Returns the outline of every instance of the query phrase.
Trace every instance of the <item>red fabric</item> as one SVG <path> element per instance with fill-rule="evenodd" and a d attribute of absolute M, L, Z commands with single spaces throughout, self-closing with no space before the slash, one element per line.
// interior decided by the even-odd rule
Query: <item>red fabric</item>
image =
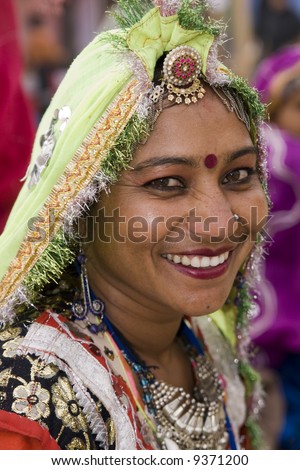
<path fill-rule="evenodd" d="M 0 431 L 0 450 L 43 450 L 40 443 L 37 439 L 29 438 L 13 432 Z"/>
<path fill-rule="evenodd" d="M 60 450 L 60 448 L 54 439 L 50 435 L 48 431 L 42 427 L 36 422 L 24 417 L 22 417 L 10 412 L 0 411 L 0 450 Z"/>
<path fill-rule="evenodd" d="M 10 210 L 17 195 L 21 187 L 20 179 L 24 176 L 29 161 L 34 135 L 33 115 L 30 106 L 22 88 L 22 59 L 18 39 L 17 24 L 13 4 L 13 0 L 1 0 L 0 29 L 0 131 L 1 135 L 0 142 L 0 234 Z"/>

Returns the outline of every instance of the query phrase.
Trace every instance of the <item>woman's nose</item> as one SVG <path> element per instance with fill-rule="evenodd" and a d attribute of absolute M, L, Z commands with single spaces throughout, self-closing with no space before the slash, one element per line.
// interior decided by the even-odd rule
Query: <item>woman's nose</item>
<path fill-rule="evenodd" d="M 218 242 L 226 240 L 234 239 L 237 234 L 238 226 L 238 220 L 230 203 L 220 190 L 218 193 L 203 196 L 198 198 L 194 198 L 194 204 L 189 210 L 186 218 L 187 228 L 191 237 L 197 239 L 208 239 L 212 242 Z"/>

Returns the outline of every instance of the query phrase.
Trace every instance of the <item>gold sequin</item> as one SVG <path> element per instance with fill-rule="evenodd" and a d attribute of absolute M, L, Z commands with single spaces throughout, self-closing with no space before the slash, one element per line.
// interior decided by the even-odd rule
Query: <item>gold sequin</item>
<path fill-rule="evenodd" d="M 76 437 L 77 438 L 73 438 L 71 442 L 67 445 L 67 449 L 70 450 L 88 450 L 83 440 Z"/>
<path fill-rule="evenodd" d="M 0 385 L 3 387 L 7 387 L 9 379 L 11 375 L 11 368 L 8 368 L 0 372 Z"/>
<path fill-rule="evenodd" d="M 59 370 L 58 367 L 53 364 L 47 364 L 39 359 L 35 359 L 28 357 L 28 359 L 31 363 L 32 365 L 31 372 L 31 376 L 33 377 L 37 377 L 49 379 L 55 376 Z"/>
<path fill-rule="evenodd" d="M 104 351 L 104 352 L 106 355 L 110 360 L 114 360 L 115 356 L 114 357 L 114 352 L 105 346 Z"/>
<path fill-rule="evenodd" d="M 21 333 L 21 329 L 17 327 L 10 327 L 8 328 L 7 328 L 1 332 L 0 333 L 0 341 L 7 341 L 13 339 L 15 339 Z"/>
<path fill-rule="evenodd" d="M 106 423 L 106 425 L 108 436 L 108 442 L 109 446 L 112 446 L 114 444 L 115 440 L 115 435 L 116 435 L 115 431 L 115 427 L 114 423 L 111 418 L 109 418 Z"/>

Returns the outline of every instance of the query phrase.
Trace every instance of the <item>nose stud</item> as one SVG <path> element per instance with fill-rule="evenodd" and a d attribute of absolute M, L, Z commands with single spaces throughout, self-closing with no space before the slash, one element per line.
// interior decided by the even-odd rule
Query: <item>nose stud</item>
<path fill-rule="evenodd" d="M 237 214 L 233 214 L 233 218 L 236 219 L 234 220 L 238 222 L 240 220 L 240 216 Z"/>

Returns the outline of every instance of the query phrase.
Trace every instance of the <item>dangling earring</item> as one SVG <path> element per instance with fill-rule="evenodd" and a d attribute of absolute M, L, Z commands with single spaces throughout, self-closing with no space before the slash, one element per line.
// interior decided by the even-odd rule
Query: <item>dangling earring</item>
<path fill-rule="evenodd" d="M 72 306 L 72 311 L 75 319 L 79 321 L 85 321 L 87 327 L 91 333 L 96 334 L 100 332 L 104 332 L 106 328 L 104 323 L 102 322 L 104 313 L 105 305 L 100 299 L 96 299 L 92 300 L 91 295 L 88 279 L 86 265 L 87 258 L 80 247 L 80 253 L 77 259 L 80 269 L 80 276 L 82 292 L 83 301 L 74 302 Z M 90 319 L 91 314 L 95 317 L 96 323 L 92 323 Z"/>

